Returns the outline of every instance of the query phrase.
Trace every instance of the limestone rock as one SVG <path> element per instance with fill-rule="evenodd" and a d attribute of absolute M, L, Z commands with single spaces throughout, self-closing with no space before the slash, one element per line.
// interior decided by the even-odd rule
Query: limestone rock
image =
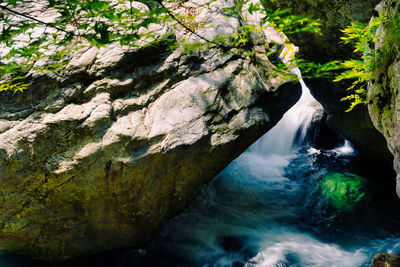
<path fill-rule="evenodd" d="M 130 48 L 113 45 L 99 49 L 90 47 L 76 54 L 60 77 L 44 73 L 33 75 L 32 88 L 21 95 L 3 95 L 0 101 L 0 249 L 5 252 L 20 253 L 47 260 L 57 261 L 80 255 L 128 246 L 140 247 L 150 240 L 166 220 L 181 211 L 196 195 L 203 184 L 209 181 L 277 122 L 282 116 L 300 97 L 300 85 L 276 74 L 266 57 L 225 54 L 217 48 L 185 54 L 181 48 L 171 52 L 161 44 L 139 48 Z M 207 24 L 224 32 L 235 30 L 243 21 L 238 19 L 222 20 L 220 14 L 222 8 L 231 6 L 234 2 L 221 0 L 212 3 L 209 9 L 199 1 L 184 2 L 183 5 L 196 5 Z M 175 35 L 184 34 L 177 29 Z M 168 31 L 163 27 L 159 31 Z"/>
<path fill-rule="evenodd" d="M 394 156 L 394 167 L 397 174 L 397 184 L 396 191 L 400 198 L 400 118 L 400 114 L 399 110 L 400 100 L 400 60 L 399 55 L 400 41 L 397 34 L 394 34 L 381 25 L 378 31 L 381 37 L 375 44 L 375 54 L 382 55 L 387 48 L 393 49 L 395 52 L 391 54 L 385 54 L 386 60 L 374 68 L 372 80 L 368 84 L 368 98 L 369 102 L 368 107 L 371 118 L 375 126 L 384 136 L 387 142 L 389 149 Z M 391 1 L 383 0 L 377 8 L 379 11 L 388 14 L 389 19 L 398 16 L 400 5 L 400 1 Z"/>

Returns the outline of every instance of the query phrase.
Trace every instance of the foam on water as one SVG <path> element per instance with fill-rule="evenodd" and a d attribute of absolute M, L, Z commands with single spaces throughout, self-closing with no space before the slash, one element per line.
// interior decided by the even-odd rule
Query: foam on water
<path fill-rule="evenodd" d="M 194 202 L 182 213 L 170 221 L 158 238 L 147 250 L 147 256 L 139 264 L 171 266 L 244 266 L 283 267 L 368 266 L 372 257 L 377 250 L 384 252 L 398 240 L 383 240 L 373 243 L 369 237 L 364 237 L 363 232 L 353 233 L 353 230 L 341 237 L 332 237 L 332 232 L 327 232 L 325 225 L 330 224 L 335 214 L 324 215 L 318 193 L 318 179 L 329 172 L 323 165 L 311 165 L 319 156 L 328 167 L 341 156 L 352 155 L 354 151 L 349 142 L 334 150 L 328 152 L 311 148 L 306 151 L 294 146 L 293 142 L 300 143 L 305 136 L 312 120 L 315 110 L 314 99 L 302 80 L 303 92 L 299 102 L 286 113 L 280 122 L 217 176 L 214 181 L 206 185 Z M 363 241 L 353 241 L 353 234 L 362 236 Z M 341 164 L 338 171 L 344 171 Z M 300 172 L 296 172 L 298 168 L 304 168 Z"/>
<path fill-rule="evenodd" d="M 299 184 L 284 177 L 284 169 L 295 155 L 297 148 L 292 145 L 299 129 L 301 128 L 300 143 L 305 137 L 312 120 L 315 109 L 312 104 L 315 100 L 301 79 L 303 93 L 298 103 L 289 110 L 278 124 L 253 145 L 223 172 L 229 173 L 235 177 L 244 177 L 242 182 L 248 185 L 253 183 L 259 186 L 262 181 L 267 189 L 265 194 L 270 194 L 286 192 L 279 201 L 283 206 L 290 205 L 300 188 Z M 360 266 L 368 258 L 361 250 L 347 251 L 333 244 L 323 243 L 310 235 L 301 233 L 296 229 L 270 222 L 267 229 L 256 228 L 252 234 L 252 242 L 260 241 L 256 246 L 262 248 L 257 254 L 247 262 L 245 266 L 263 266 L 267 267 L 286 266 L 313 266 L 317 267 L 334 266 Z M 355 152 L 347 140 L 343 146 L 334 150 L 338 154 L 350 154 Z M 320 154 L 319 150 L 310 148 L 309 153 Z M 267 215 L 261 216 L 274 218 L 272 208 Z M 284 216 L 285 211 L 281 210 L 279 216 Z M 218 262 L 222 265 L 228 262 Z M 246 234 L 250 233 L 248 228 Z"/>
<path fill-rule="evenodd" d="M 237 164 L 241 165 L 242 171 L 245 171 L 253 177 L 258 180 L 268 182 L 282 182 L 288 179 L 283 177 L 284 171 L 284 167 L 288 165 L 289 161 L 293 156 L 291 155 L 282 155 L 272 154 L 265 156 L 261 155 L 257 153 L 245 152 L 236 163 Z M 246 180 L 248 178 L 245 176 Z"/>
<path fill-rule="evenodd" d="M 217 266 L 228 266 L 243 260 L 243 252 L 252 248 L 253 257 L 247 261 L 246 266 L 322 266 L 358 266 L 365 261 L 367 256 L 360 251 L 347 251 L 334 244 L 327 244 L 307 233 L 303 233 L 295 227 L 277 222 L 282 218 L 292 218 L 303 212 L 301 204 L 296 207 L 296 202 L 302 194 L 301 181 L 293 180 L 285 177 L 285 168 L 296 155 L 297 148 L 292 145 L 299 129 L 305 132 L 300 133 L 304 137 L 313 117 L 315 110 L 312 104 L 315 100 L 302 80 L 303 92 L 299 102 L 286 113 L 278 124 L 225 169 L 214 182 L 206 186 L 192 207 L 170 224 L 166 232 L 179 232 L 176 238 L 166 244 L 167 250 L 181 255 L 200 266 L 210 264 Z M 226 236 L 233 239 L 239 238 L 241 249 L 228 253 L 221 248 L 220 238 Z M 346 148 L 337 148 L 342 153 L 347 152 Z M 202 205 L 207 206 L 205 210 L 199 209 Z M 186 226 L 178 224 L 184 222 Z M 313 154 L 317 151 L 308 151 Z"/>
<path fill-rule="evenodd" d="M 321 154 L 321 150 L 313 148 L 314 147 L 310 147 L 307 151 L 308 154 L 310 155 L 317 154 Z"/>
<path fill-rule="evenodd" d="M 355 151 L 351 144 L 348 140 L 345 140 L 344 145 L 333 150 L 333 152 L 337 153 L 337 155 L 350 155 L 355 153 Z"/>
<path fill-rule="evenodd" d="M 295 233 L 288 233 L 280 237 L 281 242 L 263 246 L 267 247 L 261 251 L 244 265 L 247 267 L 261 267 L 292 266 L 303 266 L 324 267 L 328 266 L 333 267 L 340 267 L 344 266 L 349 267 L 354 267 L 362 265 L 368 257 L 359 250 L 349 252 L 342 249 L 335 245 L 323 243 L 307 235 Z"/>
<path fill-rule="evenodd" d="M 299 128 L 301 131 L 300 141 L 304 139 L 315 112 L 315 108 L 312 104 L 316 101 L 311 94 L 309 90 L 306 86 L 303 80 L 299 80 L 302 86 L 302 94 L 299 100 L 289 111 L 285 113 L 282 119 L 268 132 L 258 141 L 254 145 L 250 147 L 248 151 L 266 156 L 271 154 L 286 155 L 292 154 L 297 148 L 292 146 Z"/>

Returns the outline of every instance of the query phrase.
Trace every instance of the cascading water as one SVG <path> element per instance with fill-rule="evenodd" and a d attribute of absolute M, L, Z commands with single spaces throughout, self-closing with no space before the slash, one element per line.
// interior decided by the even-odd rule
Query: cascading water
<path fill-rule="evenodd" d="M 349 141 L 347 140 L 345 140 L 344 145 L 340 147 L 339 147 L 336 149 L 334 149 L 335 152 L 339 154 L 353 154 L 355 152 L 353 147 L 351 145 Z"/>
<path fill-rule="evenodd" d="M 308 127 L 311 123 L 315 109 L 314 105 L 312 104 L 317 102 L 313 97 L 301 77 L 300 70 L 296 68 L 291 71 L 300 78 L 300 82 L 302 89 L 302 95 L 296 104 L 289 110 L 285 114 L 275 127 L 274 127 L 258 141 L 250 147 L 249 151 L 259 153 L 265 155 L 269 154 L 282 155 L 290 155 L 294 150 L 293 144 L 299 129 L 301 130 L 300 136 L 298 141 L 302 142 L 306 135 Z"/>
<path fill-rule="evenodd" d="M 265 155 L 287 155 L 292 154 L 294 149 L 293 144 L 294 140 L 299 129 L 301 129 L 301 135 L 300 139 L 304 139 L 307 130 L 312 120 L 315 109 L 312 104 L 317 101 L 312 96 L 302 80 L 300 80 L 303 89 L 301 97 L 297 103 L 287 112 L 274 128 L 273 128 L 258 141 L 254 145 L 250 147 L 249 151 Z"/>
<path fill-rule="evenodd" d="M 373 206 L 364 193 L 366 185 L 361 177 L 351 173 L 354 169 L 349 162 L 355 154 L 349 142 L 331 151 L 319 150 L 306 145 L 293 145 L 295 138 L 297 144 L 301 144 L 313 117 L 315 101 L 302 81 L 303 91 L 300 101 L 286 113 L 280 122 L 230 165 L 210 183 L 206 185 L 199 195 L 183 213 L 172 219 L 159 235 L 147 248 L 86 259 L 83 263 L 87 266 L 109 267 L 146 266 L 238 266 L 287 267 L 368 266 L 374 254 L 379 252 L 400 253 L 400 236 L 396 235 L 400 224 L 400 218 L 393 218 L 384 213 L 380 206 Z M 0 266 L 43 266 L 42 264 L 4 265 L 4 259 L 0 258 Z M 82 264 L 82 260 L 64 265 Z"/>
<path fill-rule="evenodd" d="M 248 150 L 238 161 L 243 160 L 245 164 L 249 164 L 249 172 L 258 177 L 264 177 L 270 182 L 275 181 L 285 185 L 288 190 L 294 192 L 301 190 L 301 186 L 288 180 L 284 176 L 284 167 L 288 165 L 290 159 L 294 157 L 300 148 L 294 145 L 295 138 L 300 129 L 300 136 L 296 142 L 302 144 L 315 112 L 315 101 L 302 79 L 300 81 L 303 89 L 301 98 L 283 117 L 279 123 L 252 146 Z M 264 231 L 265 236 L 259 245 L 263 249 L 255 256 L 246 262 L 245 266 L 285 267 L 283 266 L 300 266 L 358 266 L 365 261 L 365 256 L 360 251 L 350 252 L 345 251 L 334 245 L 326 244 L 321 242 L 309 235 L 299 233 L 294 229 L 279 225 L 277 230 L 271 224 L 272 230 Z M 337 152 L 342 154 L 353 153 L 350 143 L 346 140 L 345 145 L 337 148 Z M 279 185 L 277 184 L 270 187 L 269 193 L 275 189 L 279 190 Z M 262 162 L 262 164 L 257 164 L 257 162 Z"/>

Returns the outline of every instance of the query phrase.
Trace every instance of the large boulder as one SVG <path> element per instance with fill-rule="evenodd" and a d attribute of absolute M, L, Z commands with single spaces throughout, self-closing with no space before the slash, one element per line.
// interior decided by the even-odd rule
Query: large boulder
<path fill-rule="evenodd" d="M 396 191 L 400 198 L 400 103 L 400 59 L 399 55 L 400 43 L 400 39 L 399 35 L 400 27 L 397 20 L 397 25 L 389 24 L 383 24 L 379 27 L 377 35 L 381 37 L 375 44 L 375 51 L 377 58 L 381 58 L 380 64 L 377 64 L 373 72 L 371 81 L 368 84 L 368 106 L 370 115 L 375 126 L 384 136 L 390 150 L 394 156 L 394 167 L 397 174 L 397 184 Z M 389 19 L 399 18 L 400 1 L 391 1 L 383 0 L 377 8 L 380 13 L 386 13 Z"/>
<path fill-rule="evenodd" d="M 204 51 L 185 53 L 180 48 L 170 52 L 162 42 L 140 48 L 121 47 L 116 44 L 101 48 L 89 47 L 76 53 L 63 72 L 58 75 L 42 73 L 32 75 L 32 87 L 22 94 L 4 93 L 0 100 L 0 248 L 4 252 L 20 253 L 43 259 L 54 261 L 126 246 L 142 246 L 151 239 L 166 220 L 180 211 L 195 197 L 203 184 L 209 181 L 277 122 L 301 95 L 300 85 L 276 74 L 267 58 L 260 53 L 249 57 L 238 54 L 227 54 L 215 47 Z M 211 26 L 201 30 L 203 35 L 211 39 L 213 34 L 231 34 L 245 21 L 233 17 L 226 19 L 221 13 L 223 8 L 231 6 L 234 2 L 221 0 L 212 3 L 209 9 L 200 1 L 185 2 L 180 6 L 195 7 L 204 24 Z M 175 31 L 175 38 L 196 37 L 182 30 L 153 25 L 155 32 Z M 260 49 L 263 45 L 253 43 Z"/>

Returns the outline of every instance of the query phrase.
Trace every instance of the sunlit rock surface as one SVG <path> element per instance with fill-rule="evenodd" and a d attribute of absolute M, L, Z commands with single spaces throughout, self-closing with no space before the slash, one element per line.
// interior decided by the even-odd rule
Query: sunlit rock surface
<path fill-rule="evenodd" d="M 215 48 L 206 51 L 183 54 L 181 48 L 171 52 L 162 44 L 143 48 L 128 48 L 112 45 L 98 49 L 89 47 L 77 53 L 59 76 L 43 73 L 34 76 L 31 89 L 21 94 L 5 94 L 0 101 L 0 249 L 4 252 L 20 253 L 47 260 L 58 260 L 125 246 L 142 246 L 151 239 L 163 223 L 182 209 L 198 192 L 202 185 L 211 179 L 279 120 L 283 114 L 300 96 L 300 85 L 274 74 L 271 63 L 261 54 L 250 57 L 231 54 L 223 56 L 221 51 Z M 232 5 L 231 1 L 216 1 L 210 8 L 200 7 L 200 2 L 193 1 L 183 4 L 196 6 L 204 23 L 211 25 L 202 32 L 207 38 L 211 34 L 230 34 L 243 22 L 236 18 L 222 19 L 221 9 Z M 172 31 L 167 27 L 154 28 L 158 32 Z M 174 34 L 180 39 L 185 33 L 177 29 Z M 267 42 L 265 35 L 257 41 Z M 256 42 L 257 50 L 264 45 Z"/>

